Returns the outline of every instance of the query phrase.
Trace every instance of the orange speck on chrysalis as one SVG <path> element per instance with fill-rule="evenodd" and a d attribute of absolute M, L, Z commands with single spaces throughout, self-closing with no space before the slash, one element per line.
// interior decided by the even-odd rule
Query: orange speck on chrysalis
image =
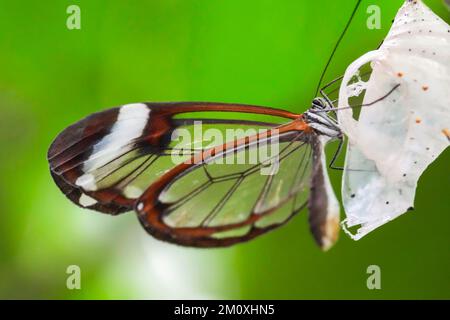
<path fill-rule="evenodd" d="M 422 89 L 423 91 L 427 91 L 429 88 L 429 87 L 425 85 L 421 87 L 423 88 Z"/>
<path fill-rule="evenodd" d="M 402 72 L 398 72 L 397 75 L 399 77 L 403 77 L 404 74 Z"/>
<path fill-rule="evenodd" d="M 415 122 L 418 124 L 421 123 L 422 120 L 420 118 L 416 118 Z"/>
<path fill-rule="evenodd" d="M 446 128 L 442 130 L 442 132 L 447 138 L 448 139 L 450 140 L 450 130 L 447 128 Z"/>

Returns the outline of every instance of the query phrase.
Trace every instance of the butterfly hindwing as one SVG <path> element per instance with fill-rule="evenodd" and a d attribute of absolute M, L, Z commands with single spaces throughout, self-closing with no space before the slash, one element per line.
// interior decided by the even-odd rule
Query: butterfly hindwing
<path fill-rule="evenodd" d="M 320 148 L 317 135 L 299 130 L 287 130 L 281 129 L 277 138 L 279 145 L 278 159 L 271 158 L 268 162 L 261 161 L 255 164 L 243 163 L 221 164 L 231 159 L 235 160 L 240 157 L 249 158 L 262 142 L 270 144 L 272 140 L 262 134 L 214 148 L 212 153 L 207 150 L 199 162 L 183 163 L 171 170 L 147 190 L 138 200 L 136 206 L 141 223 L 149 233 L 159 239 L 183 245 L 201 247 L 213 247 L 226 246 L 249 240 L 286 223 L 308 203 L 312 175 L 316 162 L 312 159 L 320 157 L 318 148 L 314 148 L 315 143 Z"/>

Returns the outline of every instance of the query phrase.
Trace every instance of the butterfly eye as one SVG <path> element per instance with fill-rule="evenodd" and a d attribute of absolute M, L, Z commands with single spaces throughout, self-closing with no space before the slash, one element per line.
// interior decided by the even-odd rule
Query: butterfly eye
<path fill-rule="evenodd" d="M 320 110 L 324 110 L 326 109 L 328 105 L 324 99 L 320 98 L 314 98 L 312 102 L 312 108 L 315 109 Z"/>

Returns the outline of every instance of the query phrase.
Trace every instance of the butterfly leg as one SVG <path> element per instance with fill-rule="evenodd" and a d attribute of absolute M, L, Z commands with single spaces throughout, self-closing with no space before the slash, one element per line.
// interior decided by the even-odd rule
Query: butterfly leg
<path fill-rule="evenodd" d="M 342 167 L 334 166 L 334 164 L 340 154 L 342 150 L 342 147 L 344 142 L 344 138 L 342 137 L 340 137 L 338 146 L 329 164 L 329 167 L 330 169 L 339 170 L 341 171 L 345 169 Z"/>
<path fill-rule="evenodd" d="M 320 91 L 319 91 L 321 95 L 327 102 L 329 104 L 330 108 L 334 108 L 334 104 L 333 102 L 329 97 L 325 90 L 335 83 L 341 80 L 342 80 L 343 76 L 341 76 L 333 80 L 320 89 Z M 331 91 L 330 94 L 334 93 L 337 90 L 335 89 Z"/>

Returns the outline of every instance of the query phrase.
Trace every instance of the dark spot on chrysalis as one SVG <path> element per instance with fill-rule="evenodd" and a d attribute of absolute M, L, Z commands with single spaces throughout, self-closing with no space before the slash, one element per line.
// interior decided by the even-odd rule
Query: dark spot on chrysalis
<path fill-rule="evenodd" d="M 415 210 L 414 209 L 414 207 L 410 207 L 406 210 L 409 211 Z"/>
<path fill-rule="evenodd" d="M 428 147 L 426 147 L 427 152 L 429 150 L 431 149 Z"/>
<path fill-rule="evenodd" d="M 417 161 L 414 161 L 414 164 L 417 164 Z"/>
<path fill-rule="evenodd" d="M 403 177 L 406 177 L 406 173 L 405 174 L 404 172 Z"/>
<path fill-rule="evenodd" d="M 390 204 L 389 203 L 389 201 L 386 201 L 386 205 Z"/>
<path fill-rule="evenodd" d="M 351 194 L 351 198 L 354 198 L 355 196 L 355 194 Z"/>

